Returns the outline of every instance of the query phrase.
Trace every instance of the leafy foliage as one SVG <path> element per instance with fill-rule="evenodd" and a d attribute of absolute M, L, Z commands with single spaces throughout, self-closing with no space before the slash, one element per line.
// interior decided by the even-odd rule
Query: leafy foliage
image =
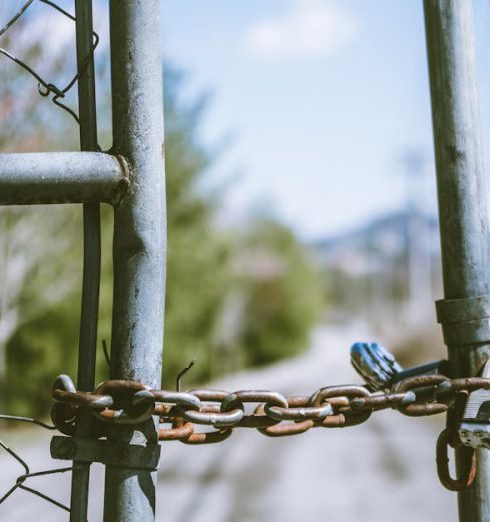
<path fill-rule="evenodd" d="M 202 190 L 202 183 L 212 165 L 211 157 L 198 140 L 199 121 L 205 104 L 202 99 L 190 105 L 182 103 L 178 95 L 181 79 L 174 71 L 167 71 L 165 86 L 166 125 L 165 150 L 167 197 L 168 251 L 165 332 L 164 380 L 166 387 L 172 387 L 175 376 L 192 358 L 199 361 L 185 382 L 200 381 L 243 366 L 268 363 L 292 354 L 307 345 L 309 331 L 321 305 L 320 286 L 306 250 L 286 227 L 270 219 L 258 218 L 243 230 L 218 231 L 212 223 L 219 200 Z M 43 278 L 32 274 L 25 277 L 18 301 L 20 316 L 29 301 L 44 294 L 52 285 L 65 285 L 67 289 L 44 307 L 37 298 L 38 312 L 20 322 L 7 344 L 7 375 L 2 384 L 3 397 L 12 411 L 38 415 L 50 406 L 47 398 L 52 380 L 59 372 L 76 375 L 80 288 L 80 280 L 73 276 L 81 273 L 81 225 L 78 219 L 66 221 L 66 215 L 52 211 L 52 224 L 59 232 L 52 237 L 45 231 L 43 238 L 47 252 L 58 249 L 59 255 L 49 257 L 51 271 Z M 99 339 L 110 341 L 112 293 L 112 211 L 104 207 L 102 228 L 103 246 Z M 107 366 L 103 357 L 98 357 L 98 380 L 108 378 Z M 68 265 L 71 269 L 69 278 L 62 269 Z M 29 222 L 35 232 L 38 224 Z M 55 273 L 63 275 L 57 280 Z"/>
<path fill-rule="evenodd" d="M 190 377 L 196 380 L 206 379 L 211 374 L 210 359 L 206 354 L 214 344 L 216 331 L 230 280 L 229 264 L 230 248 L 226 241 L 213 229 L 212 222 L 215 201 L 198 187 L 210 164 L 210 158 L 197 139 L 199 119 L 203 109 L 203 102 L 199 100 L 189 107 L 182 107 L 178 97 L 181 76 L 169 69 L 165 79 L 165 154 L 167 201 L 168 247 L 165 330 L 164 381 L 172 383 L 175 376 L 192 358 L 200 360 Z"/>
<path fill-rule="evenodd" d="M 247 295 L 245 310 L 245 320 L 242 335 L 242 342 L 247 363 L 253 365 L 259 365 L 272 362 L 295 354 L 298 350 L 307 346 L 309 333 L 318 316 L 323 303 L 323 294 L 321 281 L 318 273 L 313 269 L 313 265 L 307 251 L 297 240 L 291 231 L 282 225 L 269 219 L 258 218 L 245 233 L 242 244 L 239 245 L 242 260 L 247 259 L 251 262 L 243 277 L 242 284 Z"/>

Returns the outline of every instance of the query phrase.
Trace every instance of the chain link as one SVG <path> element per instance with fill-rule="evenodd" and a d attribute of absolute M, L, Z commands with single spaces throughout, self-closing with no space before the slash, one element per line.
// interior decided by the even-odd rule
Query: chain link
<path fill-rule="evenodd" d="M 425 375 L 405 379 L 399 382 L 389 392 L 370 391 L 368 387 L 359 385 L 339 385 L 320 388 L 310 395 L 298 396 L 286 396 L 274 391 L 248 390 L 229 392 L 221 390 L 199 389 L 184 391 L 152 390 L 140 383 L 129 381 L 105 381 L 92 393 L 76 391 L 70 378 L 66 376 L 59 376 L 53 388 L 53 422 L 62 433 L 72 434 L 79 408 L 87 408 L 100 422 L 98 428 L 99 433 L 107 432 L 107 424 L 140 424 L 155 414 L 160 419 L 159 440 L 177 440 L 190 444 L 219 442 L 230 436 L 235 428 L 254 428 L 266 435 L 274 437 L 298 434 L 317 427 L 332 428 L 353 426 L 366 422 L 373 412 L 386 409 L 395 409 L 407 416 L 426 416 L 445 412 L 452 408 L 457 395 L 464 391 L 468 393 L 479 388 L 490 389 L 490 379 L 476 377 L 472 378 L 453 379 L 440 375 Z M 215 431 L 198 431 L 200 426 L 211 427 Z M 256 404 L 255 408 L 246 408 L 249 403 Z"/>

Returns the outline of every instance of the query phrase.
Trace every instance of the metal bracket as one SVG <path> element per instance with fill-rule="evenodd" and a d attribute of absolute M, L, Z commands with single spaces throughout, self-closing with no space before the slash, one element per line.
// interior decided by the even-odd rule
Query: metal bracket
<path fill-rule="evenodd" d="M 135 469 L 142 470 L 155 470 L 158 466 L 160 456 L 161 448 L 158 444 L 151 444 L 144 446 L 115 441 L 96 439 L 59 436 L 54 436 L 51 441 L 50 448 L 52 458 L 63 460 L 72 460 L 84 462 L 98 462 L 108 466 L 114 467 Z"/>
<path fill-rule="evenodd" d="M 477 389 L 469 395 L 462 417 L 460 426 L 458 428 L 458 433 L 461 441 L 464 445 L 478 449 L 485 448 L 490 450 L 490 390 L 481 389 Z M 482 377 L 486 378 L 490 378 L 490 360 L 487 360 L 482 372 Z"/>
<path fill-rule="evenodd" d="M 445 343 L 450 346 L 482 344 L 490 342 L 490 294 L 468 298 L 456 299 L 443 299 L 436 301 L 437 322 L 441 324 Z"/>

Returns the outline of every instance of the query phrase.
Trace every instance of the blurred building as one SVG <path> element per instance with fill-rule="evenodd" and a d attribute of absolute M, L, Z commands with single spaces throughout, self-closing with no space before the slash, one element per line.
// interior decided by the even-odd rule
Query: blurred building
<path fill-rule="evenodd" d="M 317 261 L 326 278 L 330 305 L 329 317 L 339 320 L 356 318 L 368 321 L 379 329 L 410 327 L 434 319 L 434 300 L 441 295 L 440 252 L 438 223 L 435 217 L 422 214 L 412 207 L 405 211 L 382 216 L 356 229 L 318 241 L 313 246 Z"/>

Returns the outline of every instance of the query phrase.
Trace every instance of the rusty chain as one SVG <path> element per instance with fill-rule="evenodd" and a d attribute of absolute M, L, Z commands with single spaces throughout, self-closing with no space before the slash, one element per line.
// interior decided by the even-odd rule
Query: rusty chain
<path fill-rule="evenodd" d="M 52 102 L 70 115 L 79 125 L 80 121 L 78 114 L 70 107 L 62 102 L 71 89 L 75 86 L 84 70 L 93 58 L 95 50 L 99 43 L 99 35 L 93 31 L 93 43 L 89 52 L 80 65 L 68 81 L 61 87 L 49 81 L 30 65 L 0 45 L 0 54 L 18 65 L 38 82 L 38 94 L 43 97 L 50 97 Z M 70 508 L 46 493 L 27 484 L 30 478 L 44 477 L 72 471 L 79 465 L 38 471 L 32 471 L 30 465 L 20 454 L 4 441 L 0 439 L 0 448 L 4 451 L 19 465 L 21 472 L 15 479 L 14 483 L 4 492 L 0 492 L 0 504 L 2 504 L 18 490 L 24 491 L 44 500 L 66 512 L 72 512 Z M 19 9 L 0 29 L 0 38 L 4 36 L 23 16 L 36 1 L 76 23 L 76 17 L 51 0 L 25 0 Z M 36 425 L 47 430 L 56 430 L 57 427 L 36 419 L 23 416 L 0 414 L 0 421 L 27 423 Z"/>
<path fill-rule="evenodd" d="M 93 393 L 77 391 L 71 379 L 65 375 L 60 375 L 53 384 L 52 426 L 37 420 L 18 416 L 0 415 L 0 420 L 29 422 L 50 430 L 57 429 L 66 435 L 74 436 L 76 419 L 82 408 L 91 411 L 96 419 L 94 437 L 107 437 L 109 425 L 131 424 L 136 425 L 146 422 L 155 415 L 159 418 L 158 437 L 160 441 L 177 440 L 187 444 L 205 444 L 221 442 L 228 438 L 236 428 L 253 428 L 270 437 L 280 437 L 302 433 L 316 427 L 332 428 L 354 426 L 366 422 L 374 411 L 394 409 L 405 415 L 418 417 L 448 412 L 448 426 L 440 435 L 437 442 L 437 467 L 440 480 L 445 487 L 454 491 L 465 489 L 471 485 L 476 473 L 475 450 L 461 446 L 454 428 L 462 413 L 468 394 L 477 389 L 490 389 L 490 379 L 476 377 L 451 379 L 442 375 L 426 375 L 407 378 L 395 384 L 390 390 L 372 391 L 367 385 L 337 385 L 320 388 L 310 395 L 288 396 L 273 391 L 249 390 L 230 392 L 221 390 L 199 389 L 187 391 L 153 390 L 139 382 L 111 380 L 103 382 Z M 70 509 L 46 494 L 25 484 L 28 478 L 71 471 L 73 467 L 62 468 L 32 473 L 24 460 L 1 440 L 0 446 L 22 466 L 24 471 L 9 490 L 0 497 L 0 505 L 17 489 L 25 490 L 67 511 Z M 448 462 L 448 446 L 462 449 L 464 457 L 461 476 L 455 479 L 450 476 Z M 206 426 L 209 430 L 197 430 L 198 426 Z"/>
<path fill-rule="evenodd" d="M 407 416 L 419 417 L 448 412 L 448 425 L 439 438 L 437 445 L 437 459 L 439 478 L 448 489 L 459 490 L 470 486 L 475 476 L 476 467 L 474 450 L 466 449 L 468 466 L 462 477 L 455 479 L 450 477 L 448 465 L 448 445 L 458 449 L 462 444 L 457 440 L 454 428 L 469 393 L 478 389 L 490 389 L 490 379 L 478 377 L 452 379 L 438 374 L 410 377 L 398 382 L 389 390 L 373 391 L 366 385 L 337 385 L 320 388 L 310 395 L 288 396 L 274 391 L 246 390 L 231 392 L 221 390 L 197 389 L 186 391 L 154 390 L 138 382 L 113 380 L 104 382 L 92 393 L 77 391 L 71 379 L 65 375 L 59 376 L 53 387 L 52 419 L 57 429 L 67 435 L 74 435 L 77 416 L 81 408 L 89 410 L 96 419 L 96 437 L 107 436 L 108 425 L 142 423 L 156 415 L 159 420 L 158 437 L 160 441 L 177 440 L 186 444 L 205 444 L 221 442 L 228 438 L 236 428 L 253 428 L 270 437 L 282 437 L 303 433 L 313 428 L 340 428 L 358 425 L 367 421 L 373 412 L 388 409 L 394 409 Z"/>
<path fill-rule="evenodd" d="M 63 374 L 56 381 L 53 388 L 53 403 L 52 417 L 57 428 L 63 433 L 72 434 L 78 410 L 86 407 L 99 421 L 99 431 L 104 432 L 104 423 L 119 424 L 139 424 L 154 415 L 158 416 L 161 424 L 171 424 L 169 428 L 160 429 L 159 440 L 179 440 L 186 443 L 203 443 L 216 442 L 225 438 L 236 428 L 254 428 L 268 436 L 286 436 L 304 432 L 315 427 L 348 427 L 366 422 L 373 412 L 386 409 L 395 409 L 408 416 L 425 416 L 445 412 L 452 408 L 458 394 L 479 389 L 490 389 L 490 379 L 476 377 L 451 379 L 442 375 L 425 375 L 408 378 L 397 383 L 392 390 L 386 392 L 374 391 L 363 385 L 337 385 L 320 388 L 310 395 L 288 396 L 273 391 L 249 390 L 230 392 L 221 390 L 197 389 L 186 391 L 152 390 L 138 382 L 111 380 L 100 384 L 93 393 L 77 391 L 70 378 Z M 212 426 L 216 431 L 199 433 L 195 430 L 199 426 Z M 246 410 L 247 403 L 257 404 L 252 412 Z"/>

